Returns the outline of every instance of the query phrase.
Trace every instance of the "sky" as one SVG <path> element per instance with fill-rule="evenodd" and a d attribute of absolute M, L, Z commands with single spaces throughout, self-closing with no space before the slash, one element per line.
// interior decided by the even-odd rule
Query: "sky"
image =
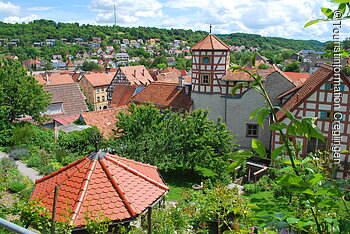
<path fill-rule="evenodd" d="M 0 0 L 0 21 L 8 23 L 18 23 L 27 22 L 37 19 L 49 19 L 59 22 L 77 22 L 82 24 L 105 25 L 114 25 L 114 5 L 116 6 L 117 24 L 121 26 L 133 27 L 144 26 L 163 28 L 176 28 L 209 31 L 209 25 L 213 24 L 213 34 L 226 34 L 238 32 L 259 34 L 265 36 L 281 37 L 293 39 L 328 41 L 332 40 L 332 32 L 334 27 L 331 22 L 324 22 L 304 28 L 304 24 L 313 19 L 324 18 L 320 10 L 321 7 L 337 8 L 327 0 L 83 0 L 57 0 L 53 1 L 47 0 Z M 341 36 L 342 40 L 350 36 L 350 20 L 342 21 Z"/>

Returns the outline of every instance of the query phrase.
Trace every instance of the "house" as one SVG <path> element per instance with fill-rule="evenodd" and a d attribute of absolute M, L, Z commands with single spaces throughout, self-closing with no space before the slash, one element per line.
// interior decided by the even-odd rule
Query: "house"
<path fill-rule="evenodd" d="M 47 46 L 52 47 L 55 45 L 56 40 L 54 39 L 46 39 L 45 43 L 46 43 Z"/>
<path fill-rule="evenodd" d="M 117 53 L 116 52 L 115 57 L 117 60 L 121 60 L 128 61 L 129 59 L 129 54 L 127 53 Z"/>
<path fill-rule="evenodd" d="M 123 44 L 128 45 L 129 43 L 129 39 L 123 39 L 122 42 Z"/>
<path fill-rule="evenodd" d="M 74 82 L 70 83 L 65 83 L 49 85 L 45 85 L 43 88 L 52 94 L 51 104 L 47 108 L 46 112 L 44 114 L 48 115 L 48 117 L 52 118 L 69 116 L 76 115 L 83 113 L 88 111 L 88 108 L 85 102 L 85 97 L 81 91 L 78 84 Z M 53 128 L 55 123 L 51 120 L 44 125 L 44 127 Z"/>
<path fill-rule="evenodd" d="M 176 59 L 173 57 L 167 57 L 168 64 L 166 65 L 171 66 L 175 66 L 176 64 Z"/>
<path fill-rule="evenodd" d="M 146 87 L 129 100 L 137 105 L 144 104 L 148 102 L 153 104 L 160 109 L 166 109 L 170 108 L 174 111 L 178 111 L 181 112 L 185 111 L 189 112 L 191 108 L 192 104 L 191 95 L 190 91 L 191 85 L 190 84 L 185 86 L 183 82 L 183 78 L 180 76 L 178 83 L 169 83 L 161 82 L 157 81 L 152 83 Z"/>
<path fill-rule="evenodd" d="M 101 38 L 99 37 L 92 37 L 92 42 L 96 43 L 100 43 L 101 42 Z"/>
<path fill-rule="evenodd" d="M 62 56 L 60 55 L 52 55 L 52 59 L 55 60 L 62 60 Z"/>
<path fill-rule="evenodd" d="M 34 42 L 33 45 L 33 47 L 41 47 L 43 44 L 43 42 Z"/>
<path fill-rule="evenodd" d="M 109 85 L 107 90 L 108 94 L 108 100 L 110 104 L 114 102 L 120 102 L 117 100 L 112 101 L 112 97 L 115 90 L 116 85 L 133 86 L 139 87 L 143 87 L 149 85 L 150 83 L 154 81 L 154 80 L 151 76 L 147 70 L 143 65 L 138 65 L 140 66 L 132 66 L 120 67 L 117 71 L 115 75 Z"/>
<path fill-rule="evenodd" d="M 76 66 L 72 63 L 70 58 L 69 57 L 66 63 L 66 69 L 69 71 L 74 71 L 76 68 Z"/>
<path fill-rule="evenodd" d="M 254 137 L 259 140 L 269 149 L 271 132 L 267 127 L 263 128 L 257 125 L 255 119 L 249 119 L 250 114 L 256 109 L 264 106 L 265 99 L 258 93 L 254 89 L 250 88 L 250 83 L 255 80 L 244 72 L 233 72 L 229 69 L 230 47 L 224 43 L 213 34 L 209 34 L 195 45 L 191 48 L 192 52 L 192 88 L 191 95 L 193 102 L 192 109 L 203 108 L 207 108 L 211 111 L 208 116 L 211 119 L 216 121 L 219 116 L 226 123 L 227 127 L 233 134 L 237 134 L 237 142 L 242 149 L 251 149 L 251 141 Z M 279 70 L 272 66 L 271 68 L 263 70 L 258 70 L 259 74 L 263 77 L 262 81 L 266 86 L 267 91 L 270 95 L 274 103 L 279 103 L 278 96 L 295 87 L 292 81 Z M 248 87 L 241 87 L 232 94 L 232 88 L 239 82 L 248 82 Z"/>
<path fill-rule="evenodd" d="M 107 93 L 107 89 L 115 75 L 115 72 L 111 72 L 107 73 L 103 72 L 91 72 L 83 75 L 81 79 L 78 82 L 80 87 L 87 98 L 88 101 L 94 106 L 94 110 L 108 109 L 108 106 Z"/>
<path fill-rule="evenodd" d="M 117 129 L 116 124 L 118 120 L 116 117 L 121 111 L 125 112 L 129 112 L 127 110 L 127 106 L 124 105 L 116 108 L 112 108 L 95 111 L 82 113 L 79 117 L 81 121 L 85 122 L 86 125 L 95 126 L 98 128 L 103 137 L 107 139 L 108 138 L 112 136 L 113 136 Z"/>
<path fill-rule="evenodd" d="M 28 68 L 29 69 L 37 70 L 42 68 L 42 64 L 39 60 L 27 59 L 28 60 L 23 60 L 22 63 L 22 65 Z"/>
<path fill-rule="evenodd" d="M 69 74 L 50 74 L 46 72 L 47 73 L 42 73 L 35 75 L 35 79 L 37 80 L 39 84 L 48 85 L 54 85 L 63 84 L 74 83 L 72 76 Z"/>
<path fill-rule="evenodd" d="M 90 154 L 36 181 L 34 189 L 30 199 L 39 201 L 51 214 L 55 210 L 56 219 L 68 223 L 73 227 L 73 231 L 84 229 L 84 225 L 86 225 L 86 219 L 94 220 L 103 217 L 107 218 L 115 224 L 135 221 L 137 216 L 144 214 L 151 210 L 169 191 L 169 187 L 165 184 L 160 175 L 156 166 L 154 166 L 99 151 Z M 57 185 L 57 197 L 56 208 L 53 207 L 54 201 L 54 192 Z"/>
<path fill-rule="evenodd" d="M 277 119 L 287 124 L 290 122 L 286 117 L 285 112 L 288 109 L 298 120 L 305 116 L 310 117 L 317 118 L 315 123 L 325 136 L 326 142 L 313 138 L 309 140 L 304 137 L 295 137 L 289 136 L 292 140 L 294 144 L 301 144 L 301 154 L 304 156 L 311 152 L 315 152 L 318 150 L 324 150 L 333 151 L 331 156 L 334 163 L 339 165 L 334 177 L 344 179 L 350 177 L 350 158 L 349 153 L 340 153 L 344 150 L 350 150 L 349 140 L 350 138 L 350 111 L 349 107 L 350 97 L 350 79 L 341 73 L 335 73 L 332 66 L 324 64 L 319 67 L 317 71 L 312 74 L 305 82 L 302 86 L 287 92 L 287 95 L 282 95 L 283 101 L 282 110 L 277 112 Z M 278 132 L 273 132 L 272 141 L 272 150 L 282 145 L 281 135 Z"/>

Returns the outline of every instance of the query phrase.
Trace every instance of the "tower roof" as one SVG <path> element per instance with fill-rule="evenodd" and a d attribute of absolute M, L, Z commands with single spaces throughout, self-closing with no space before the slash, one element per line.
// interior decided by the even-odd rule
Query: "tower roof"
<path fill-rule="evenodd" d="M 51 212 L 53 208 L 55 185 L 59 186 L 56 213 L 57 220 L 62 221 L 69 221 L 74 227 L 85 225 L 84 217 L 96 218 L 100 215 L 108 217 L 112 221 L 124 220 L 135 217 L 140 214 L 170 189 L 165 185 L 156 168 L 158 167 L 102 152 L 97 152 L 86 156 L 49 175 L 37 180 L 35 186 L 31 199 L 35 199 L 41 201 L 43 205 Z"/>
<path fill-rule="evenodd" d="M 223 42 L 216 36 L 213 34 L 209 34 L 190 49 L 195 50 L 229 50 L 230 47 Z"/>

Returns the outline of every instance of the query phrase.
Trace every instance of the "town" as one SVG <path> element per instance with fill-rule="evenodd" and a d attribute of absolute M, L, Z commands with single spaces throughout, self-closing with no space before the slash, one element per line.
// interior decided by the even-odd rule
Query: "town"
<path fill-rule="evenodd" d="M 6 229 L 19 233 L 280 233 L 346 233 L 350 231 L 349 213 L 350 197 L 350 108 L 350 38 L 342 42 L 342 56 L 337 58 L 339 71 L 334 70 L 334 42 L 322 43 L 290 40 L 290 44 L 283 48 L 286 39 L 274 39 L 242 34 L 222 35 L 213 33 L 211 24 L 207 32 L 201 31 L 162 29 L 154 37 L 140 36 L 153 28 L 129 28 L 58 23 L 48 20 L 39 20 L 26 24 L 14 25 L 1 22 L 0 41 L 0 233 L 9 233 Z M 94 33 L 63 36 L 59 33 L 45 37 L 9 35 L 10 30 L 29 30 L 36 25 L 60 30 L 66 27 L 84 29 L 88 28 Z M 256 41 L 266 40 L 280 45 L 269 49 Z M 245 44 L 234 40 L 240 37 L 245 38 Z"/>

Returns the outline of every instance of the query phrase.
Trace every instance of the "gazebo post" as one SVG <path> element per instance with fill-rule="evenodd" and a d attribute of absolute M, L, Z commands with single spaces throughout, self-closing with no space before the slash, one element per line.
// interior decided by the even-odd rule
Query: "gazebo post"
<path fill-rule="evenodd" d="M 148 229 L 147 232 L 149 234 L 153 233 L 152 232 L 152 208 L 150 205 L 148 208 L 147 219 L 148 226 L 147 224 Z"/>
<path fill-rule="evenodd" d="M 58 195 L 58 185 L 55 186 L 54 195 L 54 199 L 52 213 L 52 221 L 51 234 L 55 234 L 55 230 L 56 214 L 57 201 Z"/>

